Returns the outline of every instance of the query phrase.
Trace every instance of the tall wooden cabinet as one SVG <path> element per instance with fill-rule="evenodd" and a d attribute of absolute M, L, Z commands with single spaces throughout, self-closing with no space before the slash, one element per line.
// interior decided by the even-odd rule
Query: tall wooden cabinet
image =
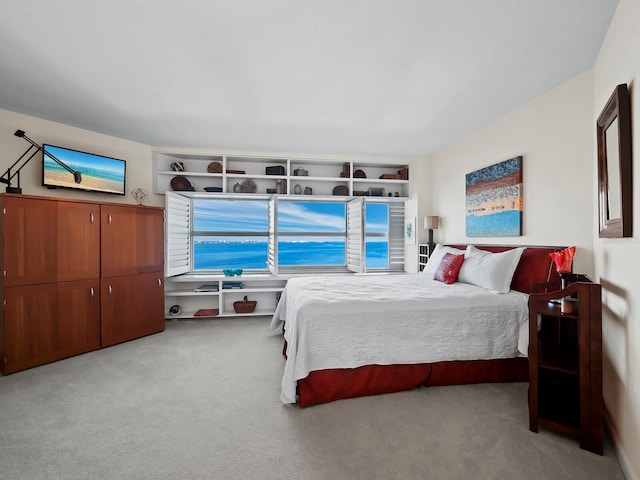
<path fill-rule="evenodd" d="M 162 258 L 163 234 L 163 212 L 161 208 L 120 205 L 48 197 L 2 194 L 0 198 L 0 263 L 2 270 L 0 282 L 0 372 L 6 374 L 164 330 L 163 299 L 163 262 Z M 126 300 L 117 292 L 116 283 L 127 290 Z M 119 321 L 111 321 L 115 311 Z M 111 214 L 112 224 L 105 222 Z M 127 218 L 126 226 L 120 219 Z"/>
<path fill-rule="evenodd" d="M 590 282 L 585 276 L 574 276 L 574 282 L 564 289 L 543 293 L 532 293 L 529 298 L 529 314 L 530 336 L 529 350 L 530 384 L 529 396 L 530 430 L 538 433 L 539 425 L 578 437 L 581 448 L 601 455 L 603 451 L 603 420 L 602 371 L 601 285 Z M 539 284 L 535 287 L 539 291 L 545 284 Z"/>

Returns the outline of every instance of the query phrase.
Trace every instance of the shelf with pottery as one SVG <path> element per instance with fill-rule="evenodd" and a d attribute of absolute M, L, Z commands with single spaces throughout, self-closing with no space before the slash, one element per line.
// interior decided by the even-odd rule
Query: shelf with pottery
<path fill-rule="evenodd" d="M 280 293 L 284 288 L 286 281 L 269 274 L 245 274 L 238 276 L 229 276 L 209 274 L 186 274 L 165 278 L 165 318 L 170 319 L 272 315 L 275 310 Z M 258 301 L 255 310 L 247 313 L 235 313 L 234 302 L 242 302 L 246 295 L 248 301 Z M 225 282 L 242 282 L 243 288 L 224 288 Z M 204 312 L 204 315 L 195 315 L 199 311 Z M 171 310 L 176 306 L 180 308 Z M 200 289 L 207 291 L 196 291 Z"/>
<path fill-rule="evenodd" d="M 160 194 L 173 190 L 188 190 L 213 193 L 270 194 L 288 195 L 351 196 L 363 195 L 407 198 L 409 193 L 409 170 L 407 164 L 344 161 L 333 160 L 225 155 L 211 155 L 153 152 L 153 192 Z"/>

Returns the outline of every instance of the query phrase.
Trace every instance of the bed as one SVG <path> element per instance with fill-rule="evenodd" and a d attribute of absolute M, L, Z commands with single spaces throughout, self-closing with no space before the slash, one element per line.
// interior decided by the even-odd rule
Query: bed
<path fill-rule="evenodd" d="M 297 403 L 302 407 L 347 398 L 412 389 L 420 386 L 491 382 L 524 381 L 528 379 L 527 349 L 528 343 L 528 321 L 527 302 L 531 284 L 557 280 L 549 253 L 560 247 L 535 247 L 439 245 L 423 273 L 402 275 L 332 276 L 294 278 L 288 281 L 271 323 L 272 328 L 283 328 L 285 340 L 285 367 L 282 381 L 281 400 L 285 403 Z M 446 283 L 432 279 L 445 254 L 448 258 L 464 258 L 459 272 L 461 281 Z"/>

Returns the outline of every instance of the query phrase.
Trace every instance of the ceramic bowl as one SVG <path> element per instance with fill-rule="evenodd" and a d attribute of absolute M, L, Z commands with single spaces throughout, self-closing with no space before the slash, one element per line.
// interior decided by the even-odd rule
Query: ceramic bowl
<path fill-rule="evenodd" d="M 236 269 L 238 268 L 234 269 L 223 269 L 223 274 L 226 276 L 232 276 L 230 277 L 242 275 L 243 270 L 241 269 Z"/>

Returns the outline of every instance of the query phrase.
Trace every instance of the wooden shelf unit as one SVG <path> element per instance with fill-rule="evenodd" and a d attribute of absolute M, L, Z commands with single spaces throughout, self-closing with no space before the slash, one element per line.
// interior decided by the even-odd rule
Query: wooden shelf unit
<path fill-rule="evenodd" d="M 584 275 L 574 275 L 571 284 L 559 290 L 559 282 L 534 285 L 529 300 L 529 327 L 530 331 L 529 352 L 529 429 L 537 433 L 540 426 L 578 437 L 581 448 L 601 455 L 603 451 L 602 347 L 602 320 L 601 285 L 592 282 Z M 577 313 L 563 313 L 559 300 L 565 297 L 577 299 Z"/>

